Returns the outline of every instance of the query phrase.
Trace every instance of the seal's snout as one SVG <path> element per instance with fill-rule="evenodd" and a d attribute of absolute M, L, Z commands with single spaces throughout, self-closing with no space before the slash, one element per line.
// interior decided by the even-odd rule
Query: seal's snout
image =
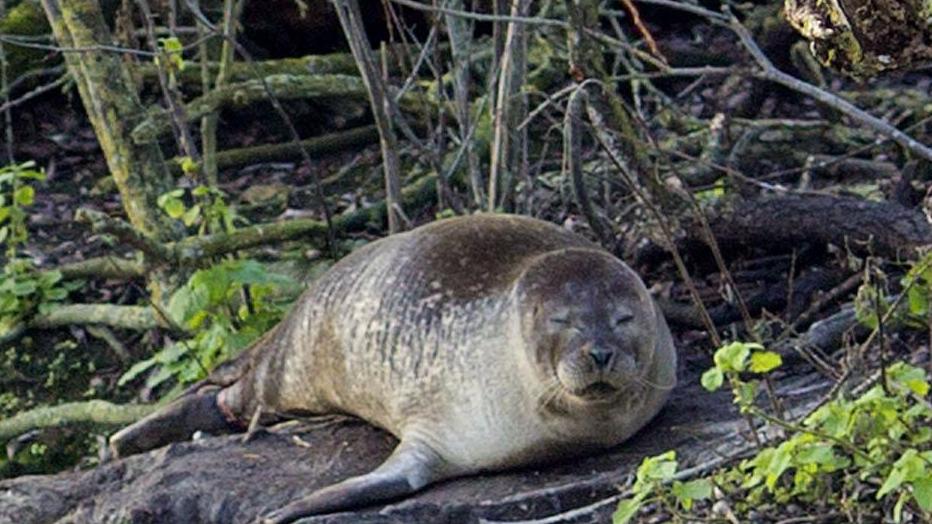
<path fill-rule="evenodd" d="M 596 346 L 589 349 L 589 356 L 592 360 L 598 370 L 604 370 L 608 368 L 615 355 L 615 351 L 610 348 Z"/>

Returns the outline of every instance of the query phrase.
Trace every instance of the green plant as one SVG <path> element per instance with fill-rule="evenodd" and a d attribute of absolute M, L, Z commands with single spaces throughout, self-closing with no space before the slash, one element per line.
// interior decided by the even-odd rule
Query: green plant
<path fill-rule="evenodd" d="M 29 161 L 21 164 L 12 164 L 0 168 L 0 243 L 5 244 L 7 248 L 6 253 L 8 260 L 16 257 L 18 248 L 28 240 L 28 231 L 26 223 L 27 217 L 24 208 L 31 206 L 34 201 L 35 189 L 31 184 L 36 181 L 45 181 L 45 175 L 41 170 L 37 170 L 35 162 Z"/>
<path fill-rule="evenodd" d="M 253 260 L 240 259 L 225 261 L 212 267 L 195 272 L 186 284 L 175 293 L 170 300 L 167 312 L 175 323 L 186 329 L 196 333 L 192 338 L 171 344 L 151 357 L 132 366 L 119 380 L 120 386 L 151 369 L 157 368 L 146 380 L 147 386 L 154 387 L 173 377 L 183 385 L 204 378 L 216 364 L 233 356 L 274 325 L 282 316 L 286 308 L 274 293 L 293 290 L 298 287 L 290 278 L 268 272 L 262 264 Z"/>
<path fill-rule="evenodd" d="M 673 479 L 677 469 L 676 452 L 671 450 L 657 456 L 644 458 L 636 473 L 635 483 L 632 488 L 633 497 L 622 500 L 613 515 L 613 524 L 623 524 L 631 521 L 643 505 L 656 502 L 673 511 L 681 510 L 690 511 L 695 501 L 707 499 L 712 495 L 713 483 L 708 479 L 698 479 L 685 482 Z M 671 486 L 668 490 L 666 484 Z"/>
<path fill-rule="evenodd" d="M 0 243 L 5 245 L 6 262 L 0 275 L 0 329 L 5 331 L 36 310 L 45 314 L 56 304 L 65 299 L 70 291 L 82 284 L 74 282 L 62 283 L 62 274 L 57 271 L 37 271 L 31 259 L 19 257 L 19 248 L 28 241 L 27 215 L 25 209 L 34 203 L 35 189 L 32 184 L 45 179 L 45 174 L 35 168 L 35 163 L 30 161 L 20 164 L 13 164 L 0 168 Z"/>
<path fill-rule="evenodd" d="M 779 356 L 757 345 L 737 342 L 721 347 L 714 355 L 715 366 L 702 376 L 702 385 L 712 391 L 727 383 L 741 412 L 783 429 L 785 438 L 759 448 L 756 454 L 733 467 L 722 469 L 706 478 L 734 501 L 733 507 L 737 514 L 792 502 L 846 514 L 882 514 L 896 522 L 903 522 L 906 509 L 922 522 L 929 522 L 932 516 L 932 407 L 927 401 L 930 385 L 925 370 L 898 361 L 886 369 L 886 386 L 875 384 L 857 398 L 838 397 L 829 401 L 798 422 L 788 422 L 768 413 L 755 403 L 762 376 L 781 365 Z M 653 475 L 639 473 L 632 497 L 622 500 L 615 515 L 615 523 L 628 522 L 648 499 L 660 501 L 669 512 L 679 518 L 676 508 L 689 509 L 684 502 L 703 498 L 690 495 L 692 490 L 666 486 L 675 474 L 675 455 L 668 454 L 647 458 L 641 466 Z M 706 495 L 704 484 L 695 486 L 695 493 Z M 868 508 L 870 501 L 880 501 L 880 505 Z"/>
<path fill-rule="evenodd" d="M 211 233 L 232 231 L 236 222 L 241 219 L 236 213 L 226 202 L 224 193 L 216 188 L 202 185 L 191 189 L 190 194 L 195 203 L 189 206 L 185 202 L 186 189 L 175 189 L 160 196 L 157 200 L 157 204 L 173 219 L 180 220 L 188 227 L 197 226 L 197 232 L 201 235 Z"/>

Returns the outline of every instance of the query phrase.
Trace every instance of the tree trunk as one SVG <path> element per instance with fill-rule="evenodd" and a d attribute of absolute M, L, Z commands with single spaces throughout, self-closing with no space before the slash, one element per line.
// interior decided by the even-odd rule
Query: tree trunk
<path fill-rule="evenodd" d="M 84 107 L 93 126 L 121 196 L 124 209 L 131 224 L 141 232 L 160 240 L 173 240 L 175 230 L 158 209 L 156 199 L 174 185 L 157 144 L 134 144 L 130 139 L 130 132 L 146 112 L 138 97 L 136 88 L 118 53 L 101 48 L 114 43 L 96 0 L 43 0 L 43 5 L 59 45 L 65 48 L 86 48 L 80 52 L 65 52 L 64 56 L 69 71 L 76 82 Z"/>

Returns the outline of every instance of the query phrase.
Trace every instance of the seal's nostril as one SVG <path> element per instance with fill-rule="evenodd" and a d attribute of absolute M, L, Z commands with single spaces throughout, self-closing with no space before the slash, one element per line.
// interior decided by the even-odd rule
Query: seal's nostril
<path fill-rule="evenodd" d="M 611 349 L 597 348 L 593 348 L 589 350 L 589 355 L 595 363 L 597 367 L 601 369 L 607 367 L 614 353 Z"/>

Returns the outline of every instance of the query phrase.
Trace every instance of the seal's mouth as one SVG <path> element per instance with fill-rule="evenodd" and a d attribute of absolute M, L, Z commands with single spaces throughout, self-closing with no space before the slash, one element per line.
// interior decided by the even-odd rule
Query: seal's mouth
<path fill-rule="evenodd" d="M 619 391 L 618 388 L 606 382 L 599 381 L 589 385 L 576 393 L 576 396 L 586 400 L 592 401 L 607 400 L 612 398 Z"/>

